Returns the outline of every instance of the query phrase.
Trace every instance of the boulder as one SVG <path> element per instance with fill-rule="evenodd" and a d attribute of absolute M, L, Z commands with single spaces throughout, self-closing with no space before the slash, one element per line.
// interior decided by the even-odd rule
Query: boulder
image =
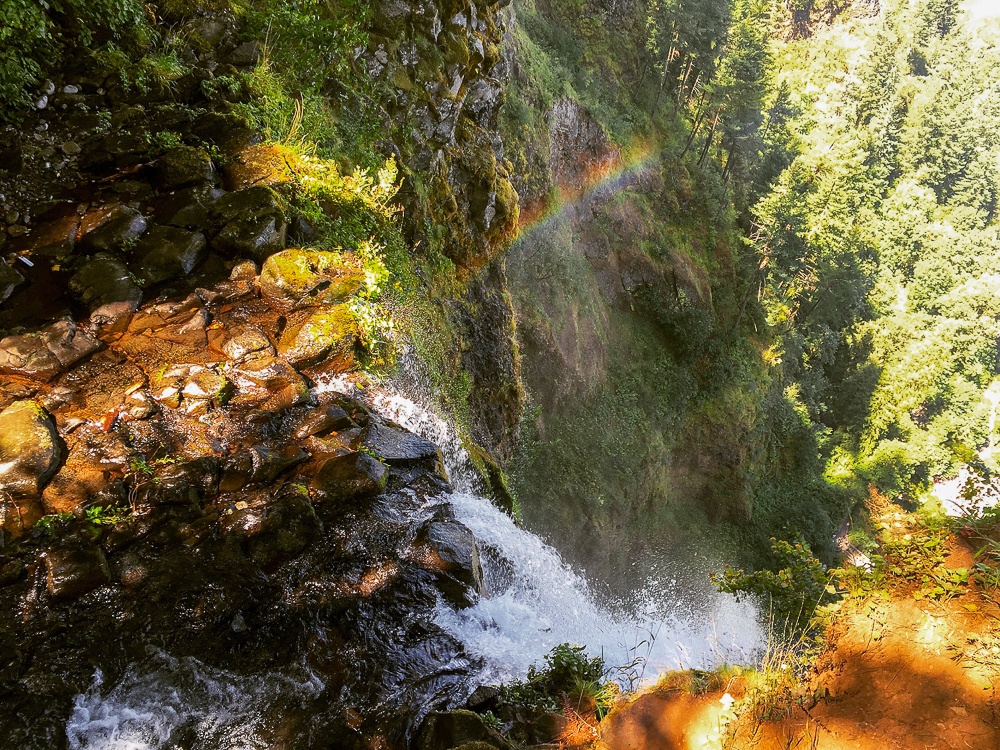
<path fill-rule="evenodd" d="M 142 291 L 124 263 L 113 257 L 104 253 L 98 253 L 83 265 L 71 278 L 69 282 L 70 290 L 86 305 L 93 310 L 112 303 L 124 302 L 136 307 L 142 298 Z"/>
<path fill-rule="evenodd" d="M 24 281 L 24 277 L 22 276 L 3 260 L 0 260 L 0 303 L 4 302 L 13 293 L 14 289 Z"/>
<path fill-rule="evenodd" d="M 107 562 L 103 552 L 98 546 L 82 542 L 74 545 L 48 550 L 44 555 L 48 592 L 55 599 L 75 599 L 108 582 L 110 578 Z"/>
<path fill-rule="evenodd" d="M 265 354 L 248 358 L 230 371 L 237 388 L 240 402 L 248 402 L 268 410 L 275 411 L 297 405 L 309 404 L 313 402 L 309 387 L 301 375 L 285 361 L 279 358 Z"/>
<path fill-rule="evenodd" d="M 353 452 L 327 459 L 322 464 L 311 482 L 311 487 L 321 499 L 330 502 L 353 502 L 371 498 L 382 492 L 386 487 L 388 472 L 384 464 L 363 452 Z"/>
<path fill-rule="evenodd" d="M 261 521 L 251 527 L 247 547 L 250 558 L 266 569 L 271 568 L 277 563 L 301 553 L 308 545 L 319 538 L 322 527 L 304 487 L 292 486 L 266 508 L 266 513 Z"/>
<path fill-rule="evenodd" d="M 258 217 L 249 217 L 232 221 L 225 225 L 212 242 L 213 247 L 220 252 L 231 257 L 247 257 L 262 261 L 272 254 L 282 249 L 286 242 L 287 225 L 282 218 L 271 216 L 262 216 Z"/>
<path fill-rule="evenodd" d="M 94 309 L 90 316 L 90 322 L 96 331 L 98 336 L 109 336 L 122 333 L 127 330 L 129 324 L 136 310 L 136 305 L 131 302 L 112 302 Z"/>
<path fill-rule="evenodd" d="M 259 281 L 262 294 L 274 307 L 287 310 L 312 306 L 329 306 L 342 302 L 361 287 L 364 279 L 364 272 L 358 259 L 351 254 L 305 249 L 287 249 L 270 257 L 264 262 Z"/>
<path fill-rule="evenodd" d="M 101 343 L 88 332 L 78 327 L 72 320 L 64 319 L 42 329 L 36 333 L 10 336 L 0 340 L 0 371 L 45 380 L 51 379 L 64 369 L 97 350 Z"/>
<path fill-rule="evenodd" d="M 352 361 L 354 345 L 359 336 L 358 326 L 354 315 L 347 305 L 341 304 L 330 309 L 314 312 L 300 322 L 288 326 L 279 341 L 277 349 L 278 353 L 293 365 L 310 365 L 317 364 L 330 356 L 346 366 Z"/>
<path fill-rule="evenodd" d="M 103 206 L 88 213 L 82 218 L 80 228 L 82 246 L 92 252 L 116 252 L 127 246 L 147 230 L 147 219 L 138 211 L 120 203 L 107 206 Z"/>
<path fill-rule="evenodd" d="M 302 439 L 315 435 L 319 435 L 334 430 L 346 429 L 355 426 L 346 411 L 339 406 L 332 405 L 322 406 L 312 410 L 305 415 L 294 433 L 295 438 Z"/>
<path fill-rule="evenodd" d="M 258 327 L 249 325 L 237 330 L 231 335 L 226 338 L 221 348 L 222 352 L 232 361 L 239 362 L 254 354 L 263 354 L 274 355 L 274 348 L 266 334 Z"/>
<path fill-rule="evenodd" d="M 63 455 L 63 446 L 51 415 L 33 401 L 24 400 L 15 402 L 0 413 L 0 490 L 13 496 L 37 496 L 57 470 Z"/>
<path fill-rule="evenodd" d="M 148 284 L 155 284 L 189 274 L 203 258 L 207 243 L 204 235 L 199 232 L 193 232 L 175 227 L 157 226 L 152 229 L 137 244 L 135 252 L 139 259 L 137 269 L 139 277 Z"/>
<path fill-rule="evenodd" d="M 364 445 L 389 465 L 411 465 L 428 459 L 437 461 L 442 457 L 436 444 L 416 434 L 391 427 L 385 423 L 373 422 L 366 431 L 363 440 Z"/>
<path fill-rule="evenodd" d="M 483 574 L 478 543 L 472 531 L 459 522 L 450 520 L 436 520 L 430 522 L 419 532 L 415 541 L 413 559 L 418 566 L 438 575 L 440 588 L 454 603 L 461 606 L 469 603 L 469 590 L 480 595 L 484 593 Z"/>
<path fill-rule="evenodd" d="M 189 146 L 179 146 L 162 155 L 156 164 L 156 173 L 159 187 L 163 192 L 202 183 L 211 183 L 215 177 L 215 171 L 210 157 L 204 150 Z"/>

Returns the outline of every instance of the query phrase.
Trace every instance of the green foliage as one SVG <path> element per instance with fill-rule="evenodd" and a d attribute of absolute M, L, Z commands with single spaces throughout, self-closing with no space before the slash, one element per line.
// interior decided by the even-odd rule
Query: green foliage
<path fill-rule="evenodd" d="M 89 47 L 96 42 L 116 41 L 141 46 L 150 33 L 144 5 L 138 0 L 5 0 L 0 5 L 0 111 L 6 116 L 12 116 L 14 108 L 28 103 L 27 88 L 37 84 L 45 72 L 72 41 Z"/>
<path fill-rule="evenodd" d="M 602 718 L 610 709 L 615 691 L 606 686 L 604 680 L 605 665 L 601 657 L 588 657 L 583 646 L 566 644 L 554 647 L 545 657 L 545 667 L 530 666 L 525 680 L 504 686 L 501 699 L 504 703 L 538 713 L 560 711 L 567 705 L 578 706 L 582 703 L 593 701 L 596 706 L 597 717 Z"/>
<path fill-rule="evenodd" d="M 750 594 L 763 599 L 777 632 L 798 632 L 808 624 L 816 607 L 823 603 L 831 592 L 830 577 L 825 566 L 813 555 L 809 545 L 800 539 L 794 542 L 772 539 L 771 549 L 776 561 L 774 570 L 763 569 L 750 573 L 728 567 L 720 574 L 711 577 L 719 591 L 739 595 Z"/>
<path fill-rule="evenodd" d="M 96 526 L 112 526 L 128 519 L 131 515 L 128 509 L 106 507 L 97 505 L 86 509 L 86 518 L 88 522 Z"/>

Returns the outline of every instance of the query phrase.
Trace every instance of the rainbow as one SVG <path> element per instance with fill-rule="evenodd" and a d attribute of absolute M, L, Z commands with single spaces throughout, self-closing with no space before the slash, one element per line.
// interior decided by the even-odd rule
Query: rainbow
<path fill-rule="evenodd" d="M 522 205 L 518 225 L 518 236 L 523 237 L 539 229 L 566 218 L 577 208 L 593 198 L 608 196 L 625 188 L 638 176 L 649 171 L 659 163 L 659 148 L 650 142 L 628 148 L 625 152 L 616 149 L 606 154 L 604 158 L 590 162 L 578 184 L 559 182 L 549 195 Z"/>

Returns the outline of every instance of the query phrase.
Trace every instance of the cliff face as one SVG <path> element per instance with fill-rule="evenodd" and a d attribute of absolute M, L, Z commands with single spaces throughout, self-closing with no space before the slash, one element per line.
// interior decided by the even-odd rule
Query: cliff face
<path fill-rule="evenodd" d="M 392 89 L 385 104 L 397 148 L 408 171 L 408 182 L 402 196 L 407 206 L 407 231 L 416 240 L 433 243 L 466 274 L 474 273 L 499 255 L 515 234 L 518 211 L 517 197 L 509 178 L 510 165 L 505 159 L 497 125 L 508 69 L 499 51 L 504 30 L 501 9 L 503 2 L 491 3 L 480 0 L 442 0 L 438 2 L 405 2 L 391 0 L 375 3 L 369 46 L 363 53 L 368 74 Z"/>

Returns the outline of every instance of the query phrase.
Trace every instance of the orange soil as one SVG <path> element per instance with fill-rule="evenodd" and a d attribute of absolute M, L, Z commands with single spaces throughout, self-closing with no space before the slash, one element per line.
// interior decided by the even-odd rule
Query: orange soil
<path fill-rule="evenodd" d="M 972 591 L 948 602 L 915 601 L 903 591 L 892 597 L 846 602 L 827 636 L 827 648 L 815 664 L 813 677 L 795 693 L 775 701 L 767 711 L 744 710 L 728 726 L 721 702 L 724 690 L 694 696 L 677 689 L 661 689 L 645 693 L 604 720 L 601 729 L 600 750 L 688 750 L 718 748 L 773 750 L 949 750 L 953 749 L 1000 750 L 1000 717 L 996 685 L 1000 670 L 1000 611 L 992 601 Z M 969 567 L 972 561 L 967 549 L 953 545 L 948 567 Z M 738 678 L 726 686 L 733 698 L 741 699 L 744 689 Z"/>

